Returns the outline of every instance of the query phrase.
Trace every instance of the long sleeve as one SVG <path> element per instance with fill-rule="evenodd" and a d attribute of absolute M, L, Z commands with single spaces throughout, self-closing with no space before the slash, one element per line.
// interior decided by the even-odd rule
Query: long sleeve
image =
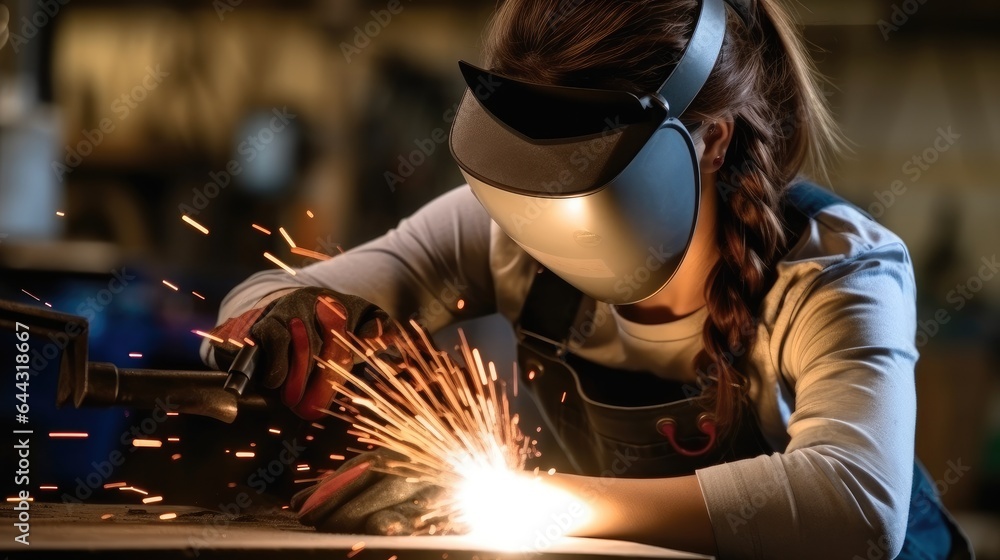
<path fill-rule="evenodd" d="M 495 309 L 495 296 L 489 266 L 490 218 L 466 185 L 445 193 L 429 203 L 382 236 L 333 258 L 296 270 L 294 277 L 282 270 L 267 270 L 256 273 L 237 286 L 224 298 L 219 311 L 219 324 L 267 301 L 269 295 L 300 287 L 317 286 L 360 297 L 377 305 L 398 321 L 415 319 L 432 332 L 460 319 L 466 319 L 490 313 Z M 204 343 L 201 349 L 202 359 L 211 365 L 210 345 Z"/>
<path fill-rule="evenodd" d="M 914 452 L 915 412 L 914 366 L 918 356 L 913 339 L 916 328 L 915 287 L 910 259 L 904 246 L 899 242 L 884 245 L 844 260 L 805 280 L 812 283 L 790 307 L 785 335 L 771 342 L 777 349 L 777 366 L 794 393 L 794 410 L 788 419 L 789 444 L 784 452 L 706 468 L 697 472 L 715 531 L 720 558 L 840 558 L 868 557 L 871 546 L 891 559 L 900 551 L 906 528 Z"/>

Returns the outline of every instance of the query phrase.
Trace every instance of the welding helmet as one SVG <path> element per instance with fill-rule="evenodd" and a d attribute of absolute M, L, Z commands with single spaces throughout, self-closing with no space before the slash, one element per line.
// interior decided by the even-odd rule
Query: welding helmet
<path fill-rule="evenodd" d="M 503 231 L 538 262 L 587 295 L 610 304 L 630 304 L 651 297 L 670 281 L 689 247 L 697 221 L 701 189 L 698 157 L 688 127 L 679 120 L 710 75 L 721 50 L 726 24 L 724 0 L 702 0 L 691 40 L 662 87 L 656 93 L 640 94 L 624 91 L 545 85 L 519 80 L 462 62 L 458 64 L 468 87 L 461 101 L 450 134 L 450 150 L 476 197 Z"/>

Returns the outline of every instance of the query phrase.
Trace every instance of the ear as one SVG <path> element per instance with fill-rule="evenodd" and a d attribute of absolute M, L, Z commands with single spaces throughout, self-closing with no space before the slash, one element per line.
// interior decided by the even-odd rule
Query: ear
<path fill-rule="evenodd" d="M 704 146 L 700 161 L 700 171 L 704 174 L 716 173 L 725 163 L 725 157 L 734 133 L 734 123 L 731 117 L 726 117 L 708 121 L 704 123 L 705 131 L 700 139 Z"/>

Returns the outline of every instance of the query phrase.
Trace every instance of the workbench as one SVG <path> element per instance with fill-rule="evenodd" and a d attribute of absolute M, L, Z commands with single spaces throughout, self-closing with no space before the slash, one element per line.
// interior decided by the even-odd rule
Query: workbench
<path fill-rule="evenodd" d="M 11 505 L 4 505 L 0 512 L 2 522 L 0 551 L 6 558 L 86 558 L 155 560 L 165 558 L 199 558 L 253 560 L 269 558 L 350 558 L 354 560 L 386 560 L 394 556 L 398 560 L 477 560 L 534 558 L 540 560 L 634 558 L 670 559 L 705 559 L 709 557 L 627 542 L 595 539 L 565 538 L 541 552 L 506 552 L 487 549 L 464 536 L 446 536 L 386 537 L 319 533 L 298 523 L 291 512 L 280 510 L 235 516 L 190 506 L 32 503 L 28 547 L 15 541 L 14 512 Z M 175 513 L 175 519 L 161 520 L 160 515 Z"/>

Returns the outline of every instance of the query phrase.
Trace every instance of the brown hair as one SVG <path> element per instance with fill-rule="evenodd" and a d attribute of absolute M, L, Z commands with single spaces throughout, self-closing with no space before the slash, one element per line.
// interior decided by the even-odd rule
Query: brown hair
<path fill-rule="evenodd" d="M 727 5 L 727 31 L 721 54 L 706 84 L 683 117 L 685 121 L 719 118 L 728 112 L 734 119 L 734 138 L 717 178 L 719 193 L 717 242 L 722 256 L 710 275 L 706 293 L 708 313 L 703 335 L 705 349 L 696 360 L 704 396 L 724 429 L 733 425 L 745 404 L 749 385 L 747 375 L 737 369 L 737 361 L 753 343 L 756 333 L 755 313 L 774 281 L 774 264 L 789 248 L 778 205 L 787 186 L 805 167 L 824 174 L 827 155 L 844 145 L 820 90 L 817 74 L 788 13 L 773 0 L 742 0 L 746 7 L 746 21 Z M 661 85 L 691 37 L 699 3 L 695 0 L 506 0 L 499 8 L 488 31 L 485 48 L 486 64 L 497 73 L 549 84 L 622 89 L 638 93 L 654 92 Z"/>

